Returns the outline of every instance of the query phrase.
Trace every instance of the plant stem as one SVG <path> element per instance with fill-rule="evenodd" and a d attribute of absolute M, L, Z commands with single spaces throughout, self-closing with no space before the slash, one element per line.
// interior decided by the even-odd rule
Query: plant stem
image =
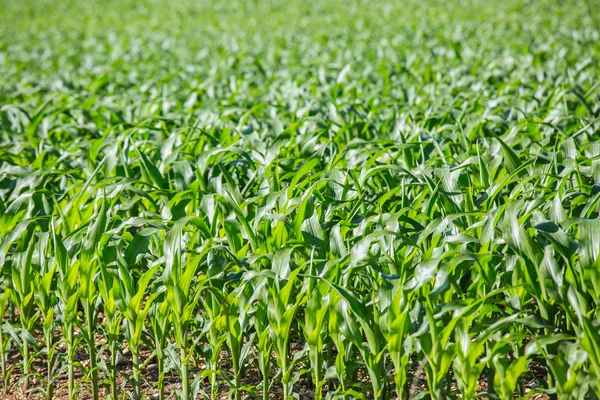
<path fill-rule="evenodd" d="M 47 389 L 46 396 L 47 400 L 52 400 L 54 392 L 54 386 L 52 374 L 52 335 L 52 331 L 48 332 L 46 340 L 48 352 L 47 363 Z"/>
<path fill-rule="evenodd" d="M 94 328 L 94 311 L 92 306 L 92 302 L 88 299 L 85 303 L 86 309 L 88 329 L 89 359 L 90 358 L 91 381 L 92 387 L 92 396 L 93 400 L 98 400 L 98 387 L 97 382 L 98 380 L 96 364 L 96 356 Z"/>
<path fill-rule="evenodd" d="M 380 370 L 376 372 L 373 368 L 368 368 L 368 371 L 372 381 L 373 393 L 373 398 L 374 400 L 378 400 L 382 398 L 381 396 L 382 388 L 379 379 L 383 374 L 382 375 Z"/>
<path fill-rule="evenodd" d="M 6 394 L 8 393 L 7 376 L 6 367 L 6 363 L 4 347 L 4 340 L 2 327 L 0 321 L 0 361 L 2 377 L 2 381 L 3 393 Z"/>
<path fill-rule="evenodd" d="M 211 390 L 211 400 L 216 400 L 218 396 L 217 375 L 215 372 L 212 372 L 210 376 Z M 219 351 L 216 350 L 216 347 L 213 347 L 212 352 L 210 359 L 209 365 L 209 369 L 213 371 L 217 370 Z"/>
<path fill-rule="evenodd" d="M 162 356 L 158 354 L 160 353 L 157 351 L 157 356 L 158 378 L 159 400 L 164 400 L 164 378 L 163 363 Z"/>
<path fill-rule="evenodd" d="M 73 326 L 69 321 L 67 328 L 67 349 L 68 367 L 67 365 L 68 373 L 68 396 L 69 400 L 74 400 L 74 370 L 73 361 L 74 357 L 73 350 Z"/>
<path fill-rule="evenodd" d="M 263 400 L 269 400 L 269 387 L 268 374 L 265 374 L 263 377 Z"/>
<path fill-rule="evenodd" d="M 283 384 L 283 398 L 284 400 L 288 399 L 289 395 L 289 391 L 287 383 Z"/>
<path fill-rule="evenodd" d="M 27 392 L 29 388 L 29 346 L 27 341 L 24 337 L 23 340 L 23 366 L 24 386 L 25 392 Z"/>
<path fill-rule="evenodd" d="M 287 351 L 283 357 L 282 366 L 282 376 L 283 396 L 283 400 L 287 400 L 289 396 L 289 389 L 287 380 L 286 375 L 288 367 L 287 355 Z"/>
<path fill-rule="evenodd" d="M 116 338 L 112 338 L 111 349 L 111 392 L 113 400 L 118 400 L 117 383 L 117 358 L 118 354 L 117 343 L 115 339 Z"/>
<path fill-rule="evenodd" d="M 212 373 L 211 376 L 211 400 L 216 400 L 217 398 L 218 391 L 217 384 L 217 377 L 216 373 Z M 217 366 L 217 362 L 214 360 L 212 360 L 210 366 L 211 370 L 216 370 Z"/>
<path fill-rule="evenodd" d="M 50 367 L 50 364 L 49 364 L 47 376 L 48 382 L 48 386 L 46 394 L 46 399 L 48 400 L 52 400 L 54 396 L 53 397 L 54 387 L 52 381 L 52 375 Z"/>
<path fill-rule="evenodd" d="M 139 353 L 137 348 L 132 350 L 133 376 L 134 395 L 133 396 L 134 400 L 139 400 L 141 397 L 140 370 L 139 357 Z"/>
<path fill-rule="evenodd" d="M 240 374 L 236 372 L 235 375 L 235 400 L 241 400 L 241 392 L 240 387 L 241 385 Z"/>
<path fill-rule="evenodd" d="M 314 399 L 319 400 L 322 398 L 321 386 L 320 365 L 321 367 L 320 360 L 320 355 L 319 351 L 315 350 L 314 354 L 313 365 L 315 377 L 315 383 L 314 381 L 315 389 Z"/>
<path fill-rule="evenodd" d="M 181 364 L 182 374 L 182 400 L 189 400 L 189 381 L 188 376 L 187 353 L 187 349 L 184 343 L 181 350 L 181 360 L 182 366 Z"/>

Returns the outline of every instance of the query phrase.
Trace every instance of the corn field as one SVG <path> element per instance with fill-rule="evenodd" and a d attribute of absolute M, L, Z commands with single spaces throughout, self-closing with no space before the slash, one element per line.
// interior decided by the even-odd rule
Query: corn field
<path fill-rule="evenodd" d="M 600 398 L 600 8 L 598 2 L 497 0 L 384 2 L 359 0 L 294 1 L 162 1 L 26 0 L 0 3 L 0 314 L 1 398 L 90 399 L 475 399 L 596 399 Z"/>

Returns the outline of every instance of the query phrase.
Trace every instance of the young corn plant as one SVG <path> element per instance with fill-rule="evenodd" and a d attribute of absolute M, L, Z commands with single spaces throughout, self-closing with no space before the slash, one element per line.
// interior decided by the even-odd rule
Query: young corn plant
<path fill-rule="evenodd" d="M 225 310 L 227 306 L 224 294 L 219 289 L 211 287 L 207 293 L 205 299 L 201 299 L 206 314 L 205 325 L 207 326 L 206 339 L 208 343 L 208 347 L 205 352 L 205 356 L 210 377 L 211 395 L 211 399 L 216 399 L 218 395 L 218 375 L 220 374 L 219 367 L 221 352 L 224 344 L 227 339 L 227 333 L 229 328 Z"/>
<path fill-rule="evenodd" d="M 371 380 L 374 399 L 382 399 L 385 391 L 385 370 L 384 368 L 385 346 L 381 331 L 373 317 L 373 311 L 369 310 L 358 298 L 345 288 L 335 284 L 329 283 L 332 287 L 340 296 L 337 301 L 333 306 L 336 313 L 338 313 L 338 321 L 340 324 L 340 330 L 343 334 L 358 350 L 360 354 Z"/>
<path fill-rule="evenodd" d="M 140 346 L 144 329 L 146 325 L 146 318 L 151 306 L 160 293 L 156 293 L 148 294 L 147 289 L 157 271 L 160 266 L 154 266 L 147 271 L 135 282 L 128 269 L 124 265 L 119 265 L 121 288 L 118 299 L 116 302 L 125 318 L 126 324 L 125 336 L 132 356 L 133 376 L 133 399 L 137 400 L 141 399 L 141 375 Z"/>
<path fill-rule="evenodd" d="M 75 399 L 75 373 L 74 368 L 75 356 L 78 340 L 74 333 L 74 329 L 77 318 L 77 310 L 79 299 L 77 295 L 78 291 L 77 282 L 79 267 L 79 261 L 71 262 L 66 248 L 61 238 L 57 233 L 54 224 L 52 224 L 52 240 L 54 260 L 57 270 L 56 296 L 58 301 L 58 308 L 60 311 L 60 322 L 62 327 L 63 337 L 66 343 L 67 377 L 68 382 L 67 387 L 69 400 Z"/>
<path fill-rule="evenodd" d="M 98 369 L 96 347 L 97 307 L 100 302 L 99 293 L 93 278 L 99 270 L 97 259 L 84 259 L 80 264 L 81 275 L 80 276 L 78 297 L 83 307 L 84 321 L 85 324 L 80 325 L 80 329 L 82 333 L 88 349 L 89 361 L 89 368 L 88 370 L 90 378 L 92 399 L 98 400 L 99 396 L 98 385 Z M 85 263 L 86 267 L 82 267 Z"/>
<path fill-rule="evenodd" d="M 339 386 L 338 388 L 341 393 L 345 393 L 349 388 L 347 383 L 349 379 L 347 366 L 350 364 L 350 350 L 351 344 L 349 340 L 342 331 L 342 328 L 345 333 L 344 320 L 344 315 L 337 307 L 341 306 L 342 297 L 337 291 L 331 291 L 329 295 L 331 308 L 329 315 L 327 330 L 330 337 L 337 351 L 335 357 L 335 367 L 336 377 Z"/>
<path fill-rule="evenodd" d="M 486 342 L 486 337 L 482 335 L 473 340 L 469 333 L 470 327 L 475 315 L 465 316 L 458 322 L 455 331 L 456 342 L 458 347 L 456 357 L 453 361 L 453 366 L 456 376 L 458 385 L 462 395 L 468 398 L 475 395 L 480 380 L 480 376 L 485 366 L 479 359 L 484 349 Z"/>
<path fill-rule="evenodd" d="M 394 287 L 390 284 L 380 287 L 380 298 L 382 314 L 379 318 L 379 323 L 381 332 L 387 343 L 389 356 L 394 366 L 394 379 L 397 398 L 402 399 L 408 398 L 410 392 L 407 386 L 408 378 L 408 366 L 410 359 L 410 354 L 406 347 L 406 342 L 411 330 L 411 322 L 409 312 L 411 310 L 410 303 L 410 297 L 403 292 L 402 287 Z"/>
<path fill-rule="evenodd" d="M 107 259 L 105 251 L 101 268 L 101 274 L 102 278 L 98 283 L 98 288 L 104 304 L 104 328 L 110 353 L 110 364 L 108 367 L 108 372 L 110 383 L 110 397 L 117 400 L 119 397 L 117 377 L 118 369 L 117 363 L 120 352 L 119 344 L 121 337 L 121 328 L 123 317 L 122 313 L 117 307 L 117 303 L 121 297 L 120 279 L 115 273 L 109 272 L 108 268 L 111 263 Z"/>
<path fill-rule="evenodd" d="M 196 276 L 202 257 L 209 251 L 206 247 L 198 254 L 189 254 L 184 257 L 182 253 L 182 231 L 186 220 L 177 222 L 173 228 L 168 232 L 165 239 L 164 250 L 166 266 L 163 272 L 162 278 L 166 288 L 166 300 L 170 307 L 172 324 L 174 329 L 174 336 L 180 352 L 180 367 L 182 386 L 181 395 L 183 400 L 190 400 L 189 366 L 190 358 L 193 354 L 193 349 L 190 349 L 188 339 L 189 329 L 193 321 L 196 307 L 202 293 L 202 289 L 207 280 L 206 276 L 200 277 Z"/>
<path fill-rule="evenodd" d="M 291 381 L 291 375 L 295 364 L 290 359 L 290 339 L 292 332 L 292 324 L 294 321 L 294 317 L 302 299 L 299 298 L 294 301 L 293 296 L 293 290 L 296 278 L 300 270 L 299 268 L 290 273 L 286 283 L 277 292 L 277 286 L 268 287 L 268 304 L 267 315 L 273 344 L 273 348 L 277 356 L 276 360 L 281 372 L 281 382 L 283 386 L 283 398 L 287 400 L 291 396 L 293 385 Z"/>
<path fill-rule="evenodd" d="M 40 265 L 44 274 L 39 274 L 34 278 L 35 282 L 35 301 L 42 316 L 43 322 L 42 329 L 46 353 L 47 370 L 45 396 L 47 400 L 54 399 L 54 388 L 55 370 L 54 357 L 57 344 L 54 340 L 55 326 L 55 322 L 54 317 L 56 304 L 56 298 L 54 295 L 55 289 L 53 286 L 53 280 L 56 269 L 55 265 L 51 268 L 47 265 Z M 44 252 L 40 250 L 40 258 L 45 256 Z"/>
<path fill-rule="evenodd" d="M 21 325 L 21 330 L 20 335 L 21 341 L 22 363 L 22 375 L 24 391 L 27 393 L 30 387 L 30 370 L 31 362 L 30 353 L 31 347 L 36 345 L 35 339 L 31 335 L 39 315 L 35 311 L 35 300 L 34 296 L 35 292 L 35 280 L 38 272 L 35 269 L 33 262 L 33 257 L 36 241 L 33 225 L 30 225 L 29 229 L 19 242 L 11 261 L 10 268 L 12 280 L 11 301 L 19 311 L 19 318 Z"/>
<path fill-rule="evenodd" d="M 244 366 L 251 353 L 251 348 L 250 346 L 253 342 L 253 334 L 248 338 L 248 342 L 244 344 L 244 335 L 249 327 L 249 319 L 247 313 L 247 303 L 250 292 L 243 286 L 238 290 L 234 291 L 223 299 L 222 323 L 226 334 L 226 344 L 231 356 L 231 361 L 233 369 L 233 384 L 232 389 L 233 397 L 237 400 L 241 400 L 242 396 L 242 385 L 241 378 Z"/>
<path fill-rule="evenodd" d="M 201 293 L 200 286 L 191 287 L 191 276 L 195 271 L 192 263 L 188 263 L 186 271 L 174 286 L 166 285 L 167 291 L 167 300 L 172 308 L 172 319 L 175 335 L 175 339 L 179 347 L 180 353 L 180 364 L 182 384 L 182 399 L 187 400 L 190 398 L 189 387 L 190 389 L 189 374 L 189 370 L 190 358 L 193 353 L 189 347 L 188 338 L 189 327 L 193 320 L 193 313 Z"/>
<path fill-rule="evenodd" d="M 96 352 L 97 306 L 101 301 L 100 294 L 96 282 L 100 268 L 101 259 L 100 255 L 107 239 L 102 236 L 106 230 L 108 218 L 107 217 L 107 200 L 103 198 L 95 219 L 89 224 L 87 230 L 83 245 L 83 250 L 79 261 L 78 292 L 78 297 L 83 307 L 84 317 L 84 325 L 81 326 L 89 352 L 89 369 L 91 385 L 91 392 L 93 400 L 98 400 L 99 396 L 98 383 L 98 368 Z"/>
<path fill-rule="evenodd" d="M 268 400 L 270 391 L 272 384 L 270 379 L 271 367 L 271 355 L 273 347 L 273 343 L 269 327 L 268 316 L 268 294 L 266 290 L 263 290 L 268 280 L 264 278 L 257 282 L 252 282 L 252 286 L 254 290 L 256 301 L 254 306 L 253 327 L 257 334 L 257 363 L 262 379 L 262 400 Z"/>
<path fill-rule="evenodd" d="M 323 350 L 325 334 L 324 329 L 325 321 L 329 308 L 329 301 L 328 292 L 330 288 L 325 282 L 319 282 L 311 291 L 308 295 L 309 299 L 306 305 L 305 317 L 303 330 L 306 342 L 309 347 L 309 355 L 312 377 L 315 386 L 314 399 L 323 399 L 322 390 L 325 380 L 323 370 Z"/>
<path fill-rule="evenodd" d="M 150 325 L 154 347 L 156 354 L 156 359 L 158 374 L 157 386 L 158 390 L 158 396 L 159 400 L 165 400 L 165 389 L 164 385 L 165 373 L 165 357 L 166 359 L 165 349 L 170 336 L 171 328 L 171 322 L 169 304 L 164 300 L 165 295 L 162 291 L 150 308 L 149 315 Z"/>
<path fill-rule="evenodd" d="M 2 375 L 2 388 L 4 395 L 8 394 L 9 386 L 9 377 L 6 360 L 6 354 L 8 343 L 5 337 L 3 323 L 0 326 L 0 372 Z M 5 316 L 6 312 L 6 307 L 9 300 L 11 294 L 9 288 L 6 288 L 0 297 L 0 314 Z"/>
<path fill-rule="evenodd" d="M 518 357 L 514 357 L 514 361 L 509 361 L 505 355 L 512 349 L 506 343 L 514 339 L 510 337 L 494 344 L 491 350 L 491 363 L 495 369 L 495 373 L 493 382 L 494 388 L 500 399 L 505 400 L 513 398 L 518 386 L 518 381 L 521 375 L 528 370 L 528 355 L 523 355 Z"/>
<path fill-rule="evenodd" d="M 438 399 L 443 398 L 445 390 L 445 379 L 455 356 L 456 348 L 455 344 L 449 341 L 452 332 L 459 318 L 457 317 L 453 318 L 447 325 L 443 326 L 441 321 L 435 317 L 430 303 L 426 305 L 426 320 L 429 325 L 429 330 L 426 334 L 419 338 L 419 342 L 424 359 L 424 369 L 426 373 L 429 392 L 432 398 Z"/>

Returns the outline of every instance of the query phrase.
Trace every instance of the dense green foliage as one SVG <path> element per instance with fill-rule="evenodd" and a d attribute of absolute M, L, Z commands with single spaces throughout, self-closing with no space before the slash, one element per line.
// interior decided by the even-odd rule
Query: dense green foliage
<path fill-rule="evenodd" d="M 477 393 L 502 400 L 539 393 L 563 399 L 588 399 L 600 396 L 600 88 L 598 7 L 596 1 L 411 1 L 395 4 L 376 1 L 249 1 L 215 2 L 24 0 L 0 4 L 0 312 L 6 317 L 0 333 L 1 374 L 5 390 L 38 392 L 50 399 L 57 393 L 138 399 L 157 392 L 160 397 L 216 398 L 227 391 L 233 398 L 269 398 L 270 391 L 288 399 L 308 390 L 313 398 L 473 398 Z M 180 388 L 165 387 L 165 376 L 175 376 Z M 119 358 L 123 353 L 132 372 L 125 372 Z M 8 361 L 18 351 L 18 364 Z"/>

